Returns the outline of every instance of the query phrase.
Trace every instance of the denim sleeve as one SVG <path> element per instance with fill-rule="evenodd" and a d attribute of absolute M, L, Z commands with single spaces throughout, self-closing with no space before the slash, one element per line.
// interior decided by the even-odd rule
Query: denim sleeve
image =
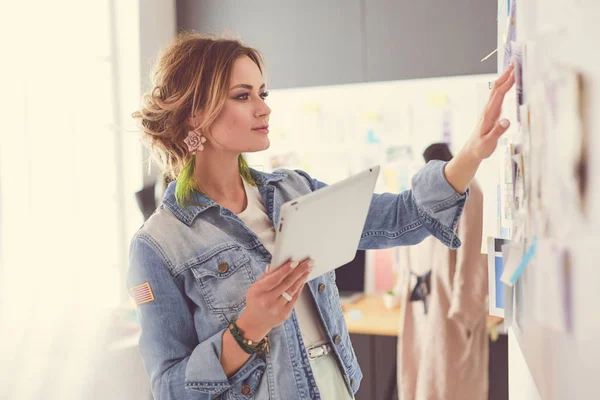
<path fill-rule="evenodd" d="M 468 191 L 464 194 L 458 194 L 445 178 L 444 172 L 445 162 L 437 161 L 431 161 L 412 178 L 412 189 L 396 194 L 386 193 L 373 195 L 370 208 L 359 244 L 359 249 L 379 249 L 417 244 L 431 234 L 448 247 L 455 249 L 460 247 L 461 243 L 456 233 L 456 227 L 468 197 Z M 327 185 L 301 171 L 296 171 L 307 179 L 313 190 L 317 190 Z"/>
<path fill-rule="evenodd" d="M 218 399 L 228 391 L 247 384 L 254 388 L 258 386 L 265 368 L 265 361 L 253 354 L 237 373 L 228 378 L 220 363 L 223 329 L 199 343 L 198 337 L 205 336 L 197 333 L 192 314 L 186 300 L 182 282 L 169 271 L 167 259 L 152 238 L 144 235 L 139 235 L 131 242 L 130 253 L 130 263 L 127 279 L 128 288 L 148 283 L 153 300 L 136 306 L 142 330 L 139 347 L 146 371 L 149 376 L 154 397 L 158 400 L 199 400 Z"/>

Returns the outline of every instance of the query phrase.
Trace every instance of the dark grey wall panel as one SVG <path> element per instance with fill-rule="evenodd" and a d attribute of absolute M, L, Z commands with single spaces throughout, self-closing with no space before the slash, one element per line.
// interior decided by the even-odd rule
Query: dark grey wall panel
<path fill-rule="evenodd" d="M 497 0 L 311 0 L 297 1 L 257 0 L 251 1 L 229 0 L 177 0 L 177 29 L 219 33 L 230 32 L 240 36 L 246 43 L 259 49 L 265 56 L 270 88 L 299 87 L 377 81 L 489 73 L 496 72 L 496 55 L 481 64 L 481 59 L 496 47 L 496 28 Z"/>
<path fill-rule="evenodd" d="M 220 0 L 177 0 L 177 18 L 178 30 L 194 29 L 201 32 L 223 33 L 228 31 L 240 36 L 245 43 L 259 49 L 265 57 L 270 88 L 280 88 L 325 85 L 359 82 L 364 80 L 364 46 L 361 28 L 361 0 L 314 0 L 292 1 L 263 0 L 257 1 Z"/>
<path fill-rule="evenodd" d="M 373 345 L 375 336 L 362 334 L 350 334 L 350 338 L 359 364 L 363 373 L 363 379 L 359 388 L 359 389 L 355 395 L 355 400 L 374 400 L 375 386 L 377 382 L 375 357 L 373 357 L 374 345 Z"/>
<path fill-rule="evenodd" d="M 497 0 L 365 0 L 366 81 L 376 81 L 490 73 L 496 73 L 496 56 L 491 57 L 483 63 L 479 61 L 497 47 L 497 28 L 496 21 Z"/>

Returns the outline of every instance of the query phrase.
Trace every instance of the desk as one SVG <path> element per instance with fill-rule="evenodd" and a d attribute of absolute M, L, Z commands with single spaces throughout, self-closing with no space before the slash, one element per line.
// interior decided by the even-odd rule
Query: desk
<path fill-rule="evenodd" d="M 388 309 L 384 307 L 382 296 L 374 296 L 370 295 L 362 298 L 354 303 L 343 305 L 344 315 L 349 332 L 355 334 L 365 334 L 385 336 L 397 336 L 401 312 L 400 308 Z M 487 320 L 488 327 L 496 326 L 503 322 L 503 319 L 495 316 L 488 315 Z M 356 316 L 360 315 L 360 318 L 353 318 Z"/>
<path fill-rule="evenodd" d="M 397 391 L 396 371 L 397 365 L 397 338 L 401 313 L 401 308 L 385 309 L 383 302 L 383 296 L 378 296 L 366 296 L 351 304 L 343 304 L 344 315 L 354 349 L 359 363 L 363 371 L 364 377 L 359 390 L 356 394 L 356 400 L 398 400 Z M 508 373 L 507 344 L 506 335 L 502 335 L 496 342 L 490 342 L 490 356 L 489 373 L 490 380 L 489 400 L 508 400 Z M 488 315 L 487 323 L 489 327 L 497 326 L 504 319 Z"/>
<path fill-rule="evenodd" d="M 386 336 L 397 336 L 401 313 L 400 308 L 388 309 L 384 307 L 382 296 L 365 296 L 354 303 L 343 305 L 345 320 L 350 333 L 361 334 L 366 334 Z M 353 318 L 356 314 L 357 318 Z"/>

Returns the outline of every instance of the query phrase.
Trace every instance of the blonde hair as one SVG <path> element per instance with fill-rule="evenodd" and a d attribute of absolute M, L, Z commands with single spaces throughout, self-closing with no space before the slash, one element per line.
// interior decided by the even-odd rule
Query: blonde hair
<path fill-rule="evenodd" d="M 193 181 L 194 157 L 189 153 L 184 140 L 191 129 L 199 128 L 202 133 L 208 131 L 224 106 L 228 90 L 229 80 L 234 62 L 240 57 L 247 56 L 263 71 L 263 59 L 258 51 L 243 44 L 238 40 L 193 32 L 185 32 L 178 35 L 172 43 L 163 51 L 154 67 L 151 79 L 154 87 L 143 96 L 141 109 L 133 113 L 132 117 L 138 120 L 138 125 L 143 133 L 143 141 L 151 150 L 167 177 L 178 180 L 177 197 L 179 201 L 189 200 L 192 190 L 197 189 Z M 245 158 L 240 154 L 239 163 L 241 176 L 251 184 L 256 184 L 251 176 Z M 193 117 L 199 110 L 204 114 L 200 127 L 192 127 L 185 121 L 189 117 Z"/>

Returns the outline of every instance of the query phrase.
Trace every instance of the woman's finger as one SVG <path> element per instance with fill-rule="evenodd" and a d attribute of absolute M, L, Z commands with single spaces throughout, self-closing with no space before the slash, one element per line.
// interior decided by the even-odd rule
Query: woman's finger
<path fill-rule="evenodd" d="M 307 271 L 305 274 L 301 275 L 299 279 L 294 282 L 286 291 L 289 295 L 293 296 L 294 295 L 303 287 L 306 282 L 307 279 L 310 274 L 310 271 Z"/>
<path fill-rule="evenodd" d="M 298 267 L 299 263 L 295 261 L 290 260 L 285 263 L 279 268 L 273 271 L 270 270 L 269 274 L 266 274 L 261 277 L 261 285 L 264 291 L 271 291 L 277 286 L 290 274 Z"/>
<path fill-rule="evenodd" d="M 494 83 L 493 87 L 493 91 L 501 87 L 508 80 L 514 69 L 514 65 L 512 63 L 498 78 Z"/>
<path fill-rule="evenodd" d="M 275 298 L 280 296 L 284 292 L 290 293 L 291 288 L 306 275 L 311 271 L 314 264 L 313 260 L 307 259 L 300 263 L 296 270 L 291 273 L 284 278 L 282 282 L 270 291 L 271 296 Z"/>
<path fill-rule="evenodd" d="M 491 137 L 495 137 L 496 139 L 503 135 L 508 129 L 510 126 L 510 121 L 507 119 L 502 119 L 502 120 L 496 123 L 494 127 L 488 134 Z"/>
<path fill-rule="evenodd" d="M 271 301 L 279 307 L 284 308 L 294 299 L 294 297 L 298 296 L 305 284 L 308 277 L 309 273 L 307 272 L 300 277 L 296 282 L 286 290 L 277 293 L 274 291 L 270 294 L 275 297 Z M 290 300 L 285 297 L 286 295 L 291 296 L 292 300 Z"/>
<path fill-rule="evenodd" d="M 504 94 L 505 94 L 511 89 L 515 82 L 515 73 L 513 69 L 509 75 L 506 81 L 499 87 L 498 91 L 503 93 Z"/>
<path fill-rule="evenodd" d="M 296 294 L 292 296 L 292 300 L 286 304 L 284 306 L 283 310 L 286 315 L 292 311 L 296 304 L 298 299 L 301 294 L 305 284 L 305 282 L 296 293 Z"/>
<path fill-rule="evenodd" d="M 503 102 L 506 94 L 514 84 L 514 74 L 511 73 L 508 80 L 496 90 L 495 90 L 493 95 L 490 99 L 486 108 L 484 119 L 488 122 L 495 122 L 500 116 Z"/>

